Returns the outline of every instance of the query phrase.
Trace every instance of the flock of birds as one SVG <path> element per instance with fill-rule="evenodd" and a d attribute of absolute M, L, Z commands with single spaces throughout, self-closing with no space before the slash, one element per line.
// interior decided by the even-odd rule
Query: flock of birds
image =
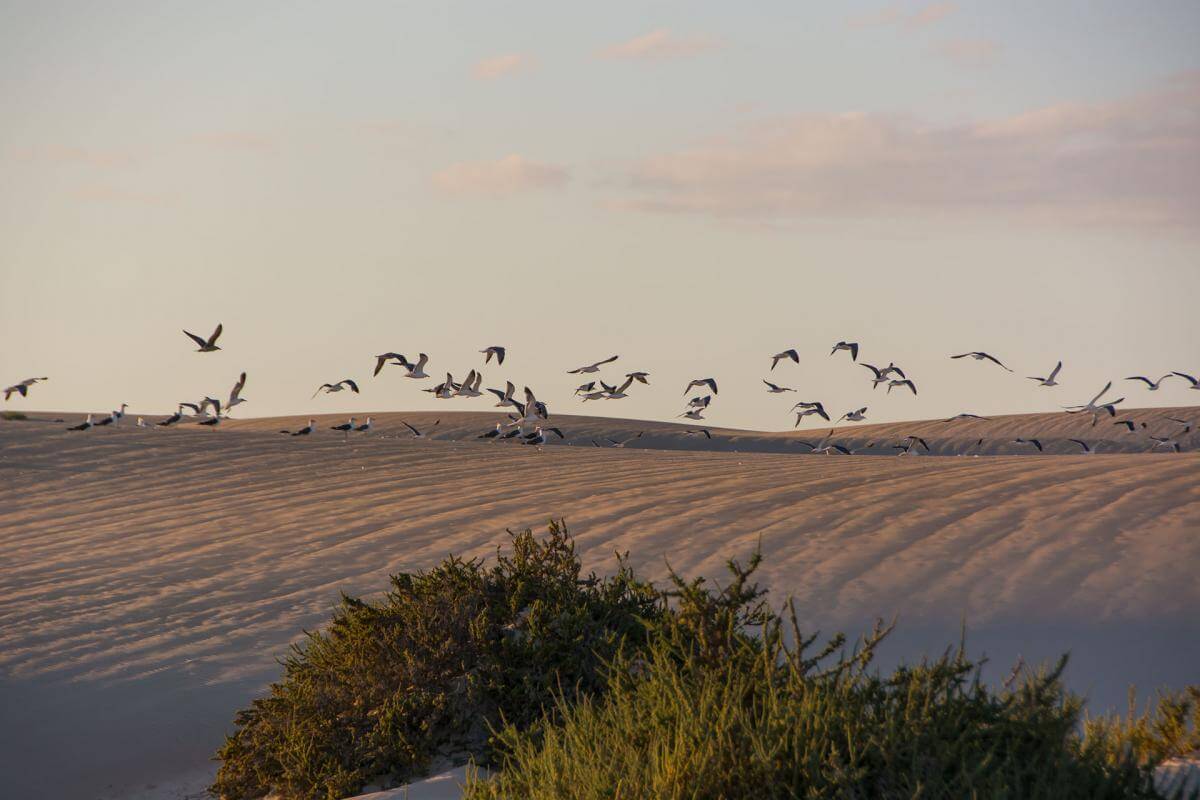
<path fill-rule="evenodd" d="M 549 425 L 550 410 L 527 385 L 519 400 L 513 383 L 507 380 L 504 389 L 482 387 L 483 373 L 473 367 L 460 382 L 447 372 L 445 380 L 425 390 L 439 400 L 494 395 L 496 408 L 511 409 L 506 419 L 476 438 L 488 440 L 514 440 L 540 448 L 552 435 L 565 439 L 562 429 Z M 153 424 L 138 416 L 138 427 L 168 427 L 194 417 L 199 425 L 215 428 L 240 404 L 248 375 L 243 371 L 224 400 L 207 395 L 196 402 L 180 402 L 173 414 Z M 821 401 L 797 401 L 790 410 L 796 415 L 794 428 L 811 415 L 832 423 L 830 431 L 819 442 L 797 441 L 812 452 L 851 454 L 876 447 L 874 441 L 857 450 L 831 441 L 839 423 L 865 421 L 869 407 L 852 409 L 833 420 Z M 828 355 L 847 352 L 850 362 L 869 370 L 872 390 L 884 384 L 889 395 L 895 389 L 918 395 L 917 385 L 902 367 L 891 361 L 884 367 L 858 361 L 859 342 L 838 341 Z M 650 385 L 649 371 L 632 371 L 609 383 L 599 376 L 578 386 L 573 393 L 584 402 L 625 399 L 637 385 Z M 1091 414 L 1093 428 L 1106 414 L 1116 426 L 1124 427 L 1128 433 L 1137 433 L 1139 424 L 1131 419 L 1117 420 L 1117 407 L 1126 398 L 1104 399 L 1113 386 L 1111 381 L 1086 403 L 1062 407 L 1069 414 Z M 685 397 L 694 389 L 702 390 L 687 400 L 680 417 L 700 422 L 719 393 L 715 377 L 691 379 L 682 391 Z M 376 355 L 373 377 L 388 367 L 401 367 L 405 379 L 428 380 L 429 355 L 421 352 L 415 362 L 395 351 Z M 1144 376 L 1130 376 L 1124 380 L 1144 383 L 1148 391 L 1157 391 L 1169 379 L 1185 380 L 1193 390 L 1200 390 L 1200 378 L 1175 370 L 1155 379 Z M 129 404 L 123 403 L 108 415 L 95 420 L 91 414 L 68 430 L 77 432 L 121 423 Z M 1191 421 L 1170 417 L 1166 418 L 1184 427 L 1170 436 L 1149 436 L 1153 449 L 1165 448 L 1181 452 L 1180 437 L 1193 431 Z M 219 324 L 207 338 L 183 330 L 201 354 L 219 351 L 223 325 Z M 343 392 L 360 393 L 360 386 L 352 377 L 319 385 L 312 396 Z M 371 416 L 360 423 L 353 416 L 347 422 L 329 427 L 347 438 L 353 433 L 369 433 L 374 425 Z M 908 436 L 892 447 L 904 456 L 931 450 L 921 436 Z M 998 358 L 984 351 L 971 351 L 949 356 L 953 360 L 969 358 L 1014 372 Z M 3 389 L 6 402 L 14 393 L 26 398 L 31 388 L 48 377 L 28 378 Z M 572 375 L 594 375 L 620 358 L 616 355 L 566 371 Z M 770 372 L 786 362 L 800 363 L 799 350 L 792 348 L 770 355 Z M 507 352 L 504 346 L 492 345 L 482 350 L 483 364 L 503 365 Z M 1046 376 L 1027 376 L 1040 387 L 1055 387 L 1063 365 L 1060 360 Z M 316 419 L 309 419 L 304 427 L 279 432 L 294 437 L 312 435 L 317 429 Z M 797 393 L 797 389 L 762 379 L 769 394 Z M 1039 438 L 1019 437 L 1012 442 L 1043 452 L 1045 447 Z M 1068 439 L 1087 455 L 1096 451 L 1098 445 L 1082 439 Z M 713 438 L 708 428 L 686 429 L 683 435 Z M 423 438 L 427 432 L 401 420 L 414 438 Z M 945 421 L 986 418 L 977 414 L 962 413 Z M 622 447 L 642 434 L 623 440 L 606 439 L 612 446 Z M 978 452 L 985 441 L 981 438 L 960 455 Z"/>

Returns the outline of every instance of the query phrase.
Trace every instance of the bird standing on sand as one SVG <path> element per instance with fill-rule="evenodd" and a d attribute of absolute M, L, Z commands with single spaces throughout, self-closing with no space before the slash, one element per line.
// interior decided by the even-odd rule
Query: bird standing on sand
<path fill-rule="evenodd" d="M 37 377 L 26 379 L 4 389 L 4 398 L 7 402 L 12 394 L 16 393 L 23 397 L 27 397 L 29 388 L 38 382 L 48 380 L 48 377 Z"/>
<path fill-rule="evenodd" d="M 485 355 L 485 365 L 490 362 L 491 358 L 495 355 L 498 365 L 503 365 L 506 354 L 506 348 L 502 346 L 490 346 L 480 352 Z"/>
<path fill-rule="evenodd" d="M 67 430 L 74 431 L 85 431 L 91 429 L 93 426 L 92 414 L 88 414 L 85 420 L 77 425 L 68 427 Z"/>
<path fill-rule="evenodd" d="M 1029 380 L 1037 381 L 1040 386 L 1050 387 L 1058 385 L 1055 379 L 1059 373 L 1062 367 L 1062 362 L 1060 359 L 1048 376 L 1044 377 L 1028 376 Z"/>
<path fill-rule="evenodd" d="M 831 356 L 840 350 L 844 350 L 850 352 L 852 360 L 856 362 L 859 349 L 859 344 L 855 342 L 840 341 L 832 347 L 830 354 Z"/>
<path fill-rule="evenodd" d="M 207 340 L 197 335 L 184 330 L 182 331 L 199 346 L 197 352 L 212 352 L 222 349 L 215 344 L 223 330 L 223 324 L 218 324 L 214 331 Z"/>
<path fill-rule="evenodd" d="M 599 371 L 600 366 L 610 363 L 618 359 L 619 355 L 615 355 L 606 359 L 581 367 L 568 371 L 568 374 L 587 374 L 594 373 Z"/>
<path fill-rule="evenodd" d="M 167 427 L 179 422 L 182 418 L 182 406 L 179 406 L 174 414 L 157 423 L 158 426 Z"/>
<path fill-rule="evenodd" d="M 339 425 L 331 426 L 331 430 L 343 432 L 344 436 L 344 440 L 348 438 L 348 433 L 356 427 L 355 417 L 350 417 L 348 422 Z"/>
<path fill-rule="evenodd" d="M 992 362 L 1010 372 L 1013 371 L 1006 366 L 997 358 L 983 351 L 972 351 L 970 352 L 950 356 L 953 359 L 959 359 L 967 357 L 971 357 L 976 360 L 987 360 Z"/>
<path fill-rule="evenodd" d="M 223 418 L 219 415 L 216 415 L 201 421 L 197 424 L 204 426 L 208 426 L 214 428 L 220 424 Z"/>
<path fill-rule="evenodd" d="M 322 384 L 314 393 L 314 398 L 323 391 L 327 394 L 336 393 L 348 388 L 355 394 L 359 394 L 359 388 L 354 380 L 350 379 L 344 379 L 333 384 L 329 383 Z"/>
<path fill-rule="evenodd" d="M 369 433 L 373 426 L 373 421 L 372 417 L 368 416 L 364 423 L 354 428 L 355 432 Z"/>
<path fill-rule="evenodd" d="M 293 436 L 306 436 L 311 434 L 315 428 L 315 419 L 309 419 L 306 426 L 295 431 L 281 430 L 280 434 L 287 434 Z"/>
<path fill-rule="evenodd" d="M 799 362 L 799 357 L 797 351 L 794 349 L 788 349 L 772 356 L 771 370 L 773 371 L 777 365 L 779 361 L 789 359 L 798 364 Z"/>
<path fill-rule="evenodd" d="M 494 441 L 502 435 L 504 427 L 502 423 L 498 422 L 495 425 L 494 429 L 478 436 L 479 439 L 488 439 Z"/>

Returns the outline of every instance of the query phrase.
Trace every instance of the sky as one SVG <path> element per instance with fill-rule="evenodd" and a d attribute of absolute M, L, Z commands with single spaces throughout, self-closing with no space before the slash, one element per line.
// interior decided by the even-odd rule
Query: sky
<path fill-rule="evenodd" d="M 714 376 L 721 389 L 706 418 L 714 426 L 787 429 L 795 400 L 819 400 L 836 413 L 867 405 L 869 421 L 1044 411 L 1087 400 L 1109 379 L 1128 405 L 1183 405 L 1200 399 L 1176 378 L 1153 394 L 1124 377 L 1200 371 L 1200 6 L 1194 2 L 962 2 L 800 4 L 793 2 L 482 3 L 254 2 L 0 3 L 0 387 L 34 375 L 51 377 L 7 409 L 105 410 L 127 401 L 133 414 L 170 412 L 179 401 L 226 395 L 241 370 L 249 373 L 241 416 L 490 408 L 485 399 L 437 401 L 393 367 L 372 379 L 375 353 L 430 354 L 430 373 L 463 377 L 490 344 L 510 348 L 504 367 L 484 367 L 484 386 L 529 385 L 558 412 L 670 420 L 682 411 L 688 380 Z M 580 403 L 569 369 L 619 353 L 606 378 L 646 369 L 652 377 L 623 400 Z M 872 391 L 868 370 L 829 350 L 840 339 L 860 342 L 860 362 L 902 365 L 920 393 Z M 206 334 L 223 322 L 222 352 L 198 355 L 180 329 Z M 311 397 L 318 384 L 354 377 L 363 393 Z M 996 355 L 1016 372 L 949 355 L 979 349 Z M 1061 386 L 1041 389 L 1024 377 L 1045 374 L 1062 359 Z M 802 358 L 769 371 L 770 355 L 794 346 Z M 767 395 L 763 378 L 797 389 L 797 394 Z"/>

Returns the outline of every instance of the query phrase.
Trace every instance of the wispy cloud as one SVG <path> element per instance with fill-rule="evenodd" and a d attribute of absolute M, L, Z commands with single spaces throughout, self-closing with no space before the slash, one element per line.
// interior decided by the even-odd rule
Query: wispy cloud
<path fill-rule="evenodd" d="M 897 6 L 889 6 L 876 11 L 856 16 L 849 20 L 849 26 L 856 28 L 862 28 L 892 26 L 902 26 L 912 29 L 922 28 L 936 23 L 958 11 L 958 4 L 954 2 L 935 2 L 923 6 L 915 10 L 910 10 Z"/>
<path fill-rule="evenodd" d="M 472 71 L 475 78 L 482 80 L 490 80 L 519 71 L 530 69 L 534 64 L 533 59 L 525 54 L 517 53 L 509 53 L 481 60 L 475 64 Z"/>
<path fill-rule="evenodd" d="M 1058 223 L 1177 224 L 1193 227 L 1200 216 L 1200 73 L 1189 73 L 1151 91 L 1117 101 L 1093 104 L 1065 103 L 1014 116 L 961 125 L 936 125 L 909 117 L 864 113 L 799 115 L 749 127 L 729 137 L 641 161 L 628 170 L 623 205 L 645 210 L 706 215 L 758 223 L 790 223 L 808 219 L 970 213 L 1009 217 L 1034 217 Z"/>
<path fill-rule="evenodd" d="M 132 150 L 125 150 L 68 145 L 47 144 L 16 149 L 14 153 L 17 160 L 28 163 L 37 163 L 61 165 L 79 165 L 106 168 L 122 168 L 134 165 L 139 160 Z"/>
<path fill-rule="evenodd" d="M 216 131 L 196 135 L 194 139 L 199 143 L 218 149 L 265 152 L 275 149 L 276 145 L 275 140 L 267 136 L 251 132 L 241 131 Z"/>
<path fill-rule="evenodd" d="M 682 36 L 674 34 L 665 29 L 658 29 L 644 35 L 602 49 L 598 54 L 601 58 L 621 60 L 657 60 L 693 56 L 720 47 L 720 41 L 705 35 L 694 35 Z"/>
<path fill-rule="evenodd" d="M 433 184 L 442 191 L 458 194 L 508 194 L 525 191 L 561 188 L 569 181 L 568 169 L 559 165 L 532 161 L 515 153 L 495 161 L 460 162 L 443 169 L 433 176 Z"/>
<path fill-rule="evenodd" d="M 933 52 L 949 61 L 956 66 L 966 68 L 975 68 L 989 66 L 997 61 L 1001 49 L 999 44 L 992 39 L 956 39 L 943 42 L 934 46 Z"/>

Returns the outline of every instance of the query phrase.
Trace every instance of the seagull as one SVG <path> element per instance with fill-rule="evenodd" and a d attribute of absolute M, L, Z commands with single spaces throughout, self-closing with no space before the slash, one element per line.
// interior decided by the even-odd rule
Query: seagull
<path fill-rule="evenodd" d="M 343 432 L 344 438 L 348 438 L 348 433 L 356 427 L 355 417 L 350 417 L 349 421 L 335 426 L 331 426 L 331 430 Z"/>
<path fill-rule="evenodd" d="M 456 391 L 460 389 L 461 385 L 454 382 L 451 373 L 447 373 L 445 381 L 431 388 L 421 390 L 432 394 L 438 399 L 448 399 L 452 397 Z"/>
<path fill-rule="evenodd" d="M 821 453 L 828 455 L 835 450 L 845 455 L 851 455 L 850 450 L 844 446 L 830 443 L 833 433 L 832 429 L 822 440 L 815 445 L 803 440 L 798 441 L 799 444 L 809 447 L 812 454 Z"/>
<path fill-rule="evenodd" d="M 1111 389 L 1112 383 L 1110 380 L 1104 388 L 1085 404 L 1080 405 L 1064 406 L 1068 413 L 1076 413 L 1085 412 L 1093 414 L 1093 427 L 1095 424 L 1100 412 L 1107 411 L 1110 415 L 1115 417 L 1115 406 L 1120 403 L 1123 402 L 1124 398 L 1098 405 L 1097 403 L 1101 398 L 1105 394 Z"/>
<path fill-rule="evenodd" d="M 1155 440 L 1155 445 L 1150 449 L 1154 450 L 1160 447 L 1167 447 L 1171 448 L 1177 453 L 1181 452 L 1181 448 L 1179 442 L 1172 437 L 1164 437 L 1150 436 L 1150 439 Z"/>
<path fill-rule="evenodd" d="M 862 408 L 849 412 L 840 417 L 838 421 L 844 420 L 849 421 L 862 421 L 866 419 L 867 406 Z"/>
<path fill-rule="evenodd" d="M 815 414 L 820 416 L 827 421 L 831 421 L 821 402 L 799 402 L 791 409 L 795 412 L 798 407 L 803 409 L 797 413 L 797 419 L 794 427 L 797 427 L 802 419 L 807 416 Z"/>
<path fill-rule="evenodd" d="M 634 371 L 636 372 L 627 373 L 624 377 L 633 379 L 645 385 L 649 385 L 648 377 L 650 373 L 643 371 Z"/>
<path fill-rule="evenodd" d="M 67 430 L 74 431 L 85 431 L 91 429 L 93 426 L 92 414 L 88 414 L 84 421 L 77 425 L 68 427 Z"/>
<path fill-rule="evenodd" d="M 492 357 L 495 355 L 498 365 L 502 365 L 506 355 L 506 348 L 502 346 L 490 346 L 485 349 L 478 352 L 485 354 L 485 364 L 489 363 Z"/>
<path fill-rule="evenodd" d="M 609 397 L 609 389 L 607 388 L 601 390 L 588 392 L 582 396 L 582 401 L 587 402 L 585 401 L 603 399 Z"/>
<path fill-rule="evenodd" d="M 198 424 L 200 425 L 214 427 L 220 424 L 223 418 L 221 416 L 217 415 L 201 421 Z"/>
<path fill-rule="evenodd" d="M 969 352 L 951 356 L 952 359 L 961 359 L 969 356 L 976 360 L 989 360 L 1010 372 L 1012 371 L 995 357 L 985 352 L 978 351 Z"/>
<path fill-rule="evenodd" d="M 1099 446 L 1100 442 L 1097 442 L 1096 446 L 1089 445 L 1086 441 L 1072 438 L 1067 440 L 1076 444 L 1082 449 L 1084 454 L 1089 455 L 1093 454 Z"/>
<path fill-rule="evenodd" d="M 207 404 L 198 405 L 193 403 L 184 402 L 179 404 L 179 409 L 188 408 L 192 411 L 192 416 L 198 416 L 204 413 L 202 406 L 206 406 Z"/>
<path fill-rule="evenodd" d="M 963 412 L 943 421 L 946 422 L 950 422 L 958 420 L 973 419 L 986 420 L 990 418 L 971 413 Z"/>
<path fill-rule="evenodd" d="M 706 395 L 702 397 L 698 396 L 694 397 L 688 401 L 687 408 L 695 408 L 706 409 L 710 404 L 712 399 L 712 395 Z"/>
<path fill-rule="evenodd" d="M 478 436 L 479 439 L 489 439 L 493 441 L 502 436 L 503 432 L 503 424 L 498 421 L 495 425 L 494 429 Z"/>
<path fill-rule="evenodd" d="M 115 424 L 119 424 L 126 414 L 127 403 L 122 403 L 119 409 L 112 411 L 112 422 Z"/>
<path fill-rule="evenodd" d="M 888 381 L 888 393 L 890 394 L 892 388 L 897 387 L 905 386 L 910 389 L 915 397 L 917 394 L 917 390 L 914 383 L 909 379 L 897 380 L 893 379 Z"/>
<path fill-rule="evenodd" d="M 907 447 L 912 448 L 915 444 L 919 444 L 927 452 L 931 451 L 927 443 L 922 437 L 914 435 L 908 435 L 901 441 L 905 442 Z"/>
<path fill-rule="evenodd" d="M 610 363 L 618 359 L 618 355 L 613 356 L 589 365 L 568 371 L 568 374 L 586 374 L 598 372 L 600 367 L 605 364 Z"/>
<path fill-rule="evenodd" d="M 232 408 L 246 401 L 240 394 L 245 385 L 247 374 L 243 371 L 232 389 L 225 407 L 225 413 L 227 417 Z"/>
<path fill-rule="evenodd" d="M 696 407 L 698 408 L 693 408 L 678 416 L 684 417 L 693 420 L 702 420 L 704 419 L 703 415 L 704 407 Z"/>
<path fill-rule="evenodd" d="M 624 383 L 618 388 L 613 389 L 607 392 L 606 399 L 621 399 L 627 397 L 626 391 L 634 381 L 634 377 L 628 377 Z"/>
<path fill-rule="evenodd" d="M 1044 386 L 1049 387 L 1058 385 L 1055 379 L 1062 367 L 1062 361 L 1060 360 L 1047 377 L 1028 376 L 1028 379 L 1038 382 L 1040 386 Z"/>
<path fill-rule="evenodd" d="M 378 375 L 384 366 L 390 363 L 401 366 L 408 366 L 408 361 L 402 354 L 393 352 L 387 352 L 376 356 L 377 362 L 373 373 L 373 377 Z"/>
<path fill-rule="evenodd" d="M 483 395 L 479 389 L 482 381 L 482 374 L 472 369 L 462 384 L 455 392 L 454 396 L 473 397 L 478 397 Z"/>
<path fill-rule="evenodd" d="M 136 422 L 136 427 L 143 428 L 148 427 L 146 422 L 144 421 L 143 417 L 139 416 Z"/>
<path fill-rule="evenodd" d="M 1043 446 L 1040 440 L 1032 438 L 1027 439 L 1025 438 L 1016 438 L 1013 443 L 1024 444 L 1029 444 L 1034 446 L 1039 452 L 1043 452 Z"/>
<path fill-rule="evenodd" d="M 1168 420 L 1184 426 L 1184 429 L 1176 435 L 1185 435 L 1191 432 L 1193 428 L 1193 423 L 1187 420 L 1170 417 L 1165 418 Z"/>
<path fill-rule="evenodd" d="M 873 389 L 882 383 L 887 383 L 889 379 L 888 375 L 891 368 L 890 366 L 887 370 L 882 370 L 870 364 L 863 362 L 859 364 L 869 369 L 874 373 L 874 377 L 872 379 Z M 901 377 L 904 377 L 901 372 Z"/>
<path fill-rule="evenodd" d="M 315 419 L 309 419 L 307 424 L 305 427 L 301 428 L 294 432 L 292 432 L 285 430 L 279 432 L 293 436 L 306 436 L 312 433 L 315 428 Z"/>
<path fill-rule="evenodd" d="M 897 374 L 902 378 L 906 378 L 904 371 L 893 362 L 889 362 L 888 366 L 881 370 L 882 376 L 887 376 L 893 373 Z"/>
<path fill-rule="evenodd" d="M 363 424 L 357 426 L 353 429 L 357 432 L 367 433 L 371 430 L 373 426 L 373 422 L 372 417 L 368 416 Z"/>
<path fill-rule="evenodd" d="M 831 348 L 830 356 L 834 355 L 838 350 L 845 350 L 850 352 L 853 361 L 857 361 L 857 355 L 859 348 L 859 344 L 855 342 L 840 341 Z"/>
<path fill-rule="evenodd" d="M 768 393 L 774 393 L 795 392 L 796 390 L 791 388 L 778 386 L 764 379 L 763 382 L 768 388 Z"/>
<path fill-rule="evenodd" d="M 423 379 L 431 376 L 424 372 L 424 368 L 428 362 L 429 359 L 426 353 L 420 353 L 416 364 L 409 363 L 405 360 L 402 364 L 407 370 L 404 377 L 415 379 Z"/>
<path fill-rule="evenodd" d="M 115 410 L 107 416 L 95 422 L 94 425 L 98 427 L 102 426 L 106 426 L 112 424 L 115 420 Z"/>
<path fill-rule="evenodd" d="M 924 438 L 914 435 L 908 435 L 899 444 L 892 447 L 900 451 L 897 455 L 901 456 L 906 455 L 910 456 L 919 455 L 919 450 L 913 450 L 918 444 L 925 449 L 928 453 L 930 449 Z"/>
<path fill-rule="evenodd" d="M 574 393 L 576 395 L 583 393 L 588 393 L 594 390 L 596 385 L 596 381 L 591 381 L 577 387 Z M 497 390 L 488 390 L 492 392 Z"/>
<path fill-rule="evenodd" d="M 219 400 L 211 397 L 205 396 L 199 405 L 200 413 L 204 413 L 206 408 L 211 405 L 218 416 L 221 412 L 221 404 Z"/>
<path fill-rule="evenodd" d="M 1115 426 L 1125 426 L 1129 433 L 1135 432 L 1135 420 L 1120 420 L 1112 423 Z M 1140 425 L 1144 428 L 1148 426 L 1144 422 Z"/>
<path fill-rule="evenodd" d="M 712 390 L 713 394 L 718 394 L 717 384 L 714 378 L 704 378 L 702 379 L 693 379 L 687 386 L 683 394 L 686 394 L 691 388 L 696 387 L 709 386 Z"/>
<path fill-rule="evenodd" d="M 359 389 L 356 383 L 351 379 L 344 379 L 334 384 L 326 383 L 321 385 L 313 395 L 314 399 L 323 389 L 326 394 L 339 392 L 347 388 L 351 389 L 353 393 L 359 394 Z"/>
<path fill-rule="evenodd" d="M 1200 380 L 1193 376 L 1182 372 L 1174 371 L 1173 374 L 1186 380 L 1191 384 L 1189 388 L 1195 390 L 1200 390 Z"/>
<path fill-rule="evenodd" d="M 173 424 L 178 423 L 182 418 L 182 406 L 180 406 L 174 414 L 155 424 L 164 427 L 168 427 Z"/>
<path fill-rule="evenodd" d="M 18 393 L 23 397 L 27 397 L 28 389 L 39 381 L 47 381 L 48 377 L 37 377 L 26 379 L 4 389 L 4 399 L 8 401 L 13 393 Z"/>
<path fill-rule="evenodd" d="M 686 435 L 703 435 L 706 439 L 711 440 L 712 438 L 710 431 L 706 429 L 686 429 L 683 433 Z"/>
<path fill-rule="evenodd" d="M 560 439 L 565 438 L 561 430 L 556 427 L 551 427 L 544 430 L 541 426 L 537 426 L 532 434 L 527 434 L 524 438 L 524 444 L 537 446 L 539 448 L 547 442 L 546 431 L 556 433 Z"/>
<path fill-rule="evenodd" d="M 607 441 L 611 442 L 613 447 L 621 448 L 625 447 L 628 442 L 640 439 L 643 435 L 645 431 L 640 431 L 635 435 L 620 441 L 615 440 L 609 437 L 605 437 Z"/>
<path fill-rule="evenodd" d="M 518 405 L 513 401 L 512 396 L 515 391 L 515 386 L 511 381 L 507 381 L 505 391 L 489 388 L 486 390 L 496 395 L 499 400 L 495 407 L 515 407 Z"/>
<path fill-rule="evenodd" d="M 424 433 L 402 419 L 401 423 L 411 431 L 413 435 L 413 438 L 426 438 Z M 439 418 L 431 427 L 436 427 L 440 422 Z"/>
<path fill-rule="evenodd" d="M 772 361 L 771 370 L 774 370 L 780 360 L 789 359 L 798 364 L 799 362 L 799 357 L 797 351 L 794 349 L 788 349 L 772 356 Z"/>
<path fill-rule="evenodd" d="M 212 352 L 222 349 L 215 344 L 222 332 L 223 328 L 223 324 L 218 324 L 216 328 L 207 340 L 197 335 L 184 330 L 183 332 L 199 346 L 197 352 Z"/>
<path fill-rule="evenodd" d="M 1165 379 L 1171 377 L 1176 373 L 1168 373 L 1160 377 L 1156 382 L 1144 376 L 1134 376 L 1128 377 L 1124 380 L 1136 380 L 1146 382 L 1149 391 L 1157 391 Z"/>

